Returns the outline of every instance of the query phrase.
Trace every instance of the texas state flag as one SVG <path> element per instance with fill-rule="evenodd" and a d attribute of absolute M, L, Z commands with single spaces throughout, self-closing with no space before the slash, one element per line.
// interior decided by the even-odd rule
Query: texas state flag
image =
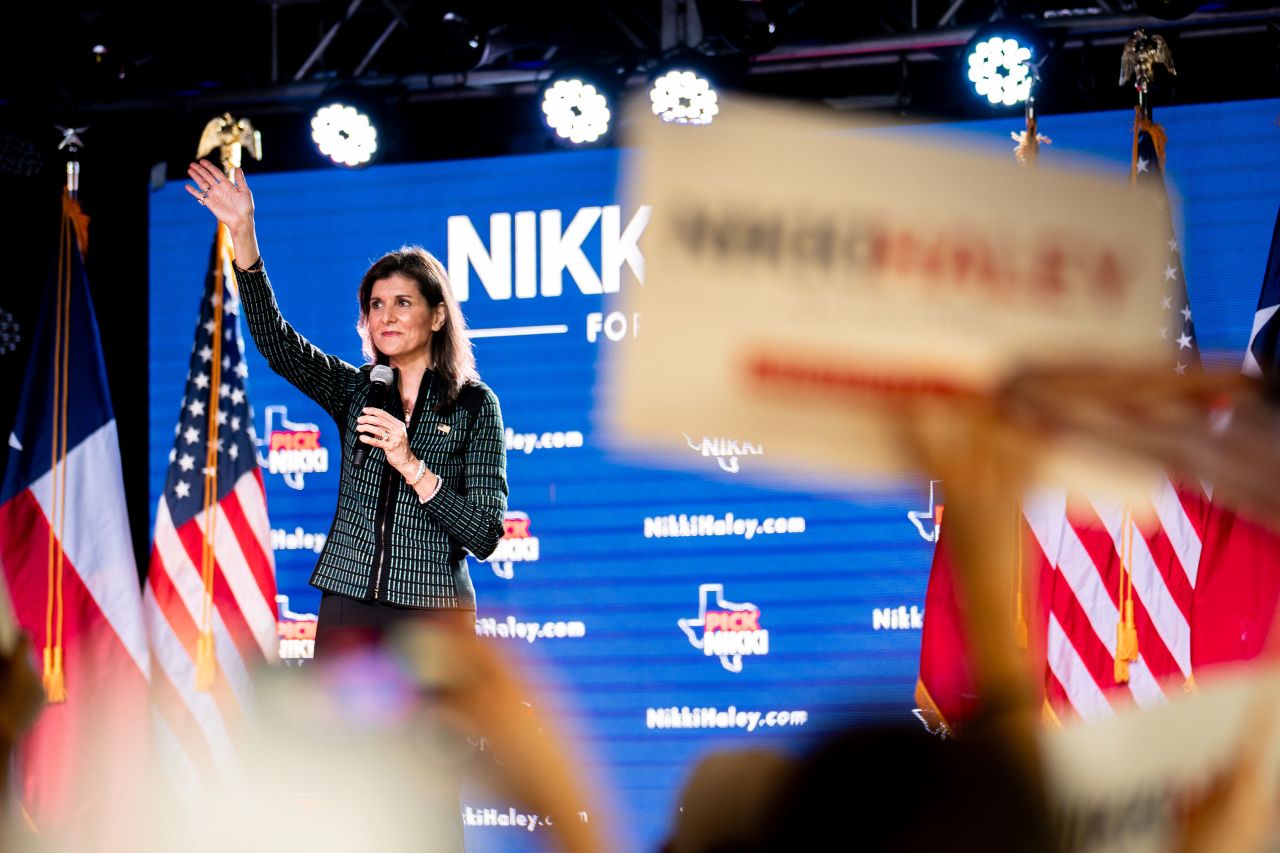
<path fill-rule="evenodd" d="M 149 657 L 141 615 L 140 584 L 127 521 L 116 427 L 82 255 L 88 223 L 75 200 L 64 197 L 59 256 L 53 261 L 13 432 L 9 435 L 0 498 L 0 556 L 20 625 L 30 635 L 49 698 L 33 730 L 19 743 L 15 783 L 28 828 L 60 849 L 93 850 L 122 849 L 147 761 L 147 688 Z"/>

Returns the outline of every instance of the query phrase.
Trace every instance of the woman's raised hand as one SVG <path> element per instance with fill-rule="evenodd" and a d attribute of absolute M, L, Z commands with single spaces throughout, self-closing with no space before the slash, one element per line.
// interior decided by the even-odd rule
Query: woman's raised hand
<path fill-rule="evenodd" d="M 203 160 L 189 164 L 188 173 L 195 185 L 184 185 L 186 190 L 201 204 L 208 208 L 220 222 L 226 225 L 234 234 L 252 223 L 254 208 L 253 196 L 241 169 L 236 168 L 233 181 L 227 179 L 226 175 L 207 160 Z"/>

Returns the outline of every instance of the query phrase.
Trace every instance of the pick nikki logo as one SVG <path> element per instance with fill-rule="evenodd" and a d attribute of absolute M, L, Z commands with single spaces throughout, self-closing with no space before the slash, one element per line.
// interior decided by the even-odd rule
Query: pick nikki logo
<path fill-rule="evenodd" d="M 265 408 L 267 440 L 259 443 L 259 464 L 273 474 L 281 475 L 285 483 L 292 489 L 301 490 L 305 488 L 305 473 L 325 473 L 329 467 L 328 450 L 321 445 L 319 427 L 315 424 L 289 421 L 286 405 L 272 405 Z M 261 455 L 266 449 L 266 456 Z"/>
<path fill-rule="evenodd" d="M 511 510 L 504 515 L 504 534 L 493 553 L 485 560 L 491 567 L 497 577 L 506 580 L 512 580 L 515 576 L 515 563 L 536 563 L 540 555 L 540 540 L 530 532 L 531 520 L 527 513 Z"/>
<path fill-rule="evenodd" d="M 718 657 L 725 670 L 735 673 L 742 672 L 743 657 L 766 655 L 769 650 L 769 631 L 761 627 L 761 611 L 755 604 L 734 602 L 724 599 L 724 584 L 702 584 L 699 588 L 699 612 L 697 618 L 685 618 L 677 620 L 678 625 L 694 648 L 702 651 L 704 655 Z"/>

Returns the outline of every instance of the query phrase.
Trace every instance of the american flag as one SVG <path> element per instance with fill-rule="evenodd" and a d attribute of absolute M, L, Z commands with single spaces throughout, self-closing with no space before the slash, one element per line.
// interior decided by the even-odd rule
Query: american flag
<path fill-rule="evenodd" d="M 1119 705 L 1133 702 L 1145 707 L 1163 702 L 1169 690 L 1181 691 L 1192 679 L 1191 621 L 1193 599 L 1200 562 L 1208 504 L 1200 484 L 1177 484 L 1165 478 L 1146 499 L 1127 506 L 1089 496 L 1029 500 L 1023 514 L 1043 558 L 1052 569 L 1044 595 L 1048 612 L 1046 696 L 1052 706 L 1088 719 L 1109 715 Z M 1169 342 L 1173 371 L 1182 376 L 1201 367 L 1178 241 L 1168 217 L 1166 266 L 1153 274 L 1152 298 L 1161 299 L 1161 338 Z M 1132 170 L 1137 189 L 1169 214 L 1162 159 L 1163 129 L 1148 124 L 1140 126 Z M 1125 643 L 1120 634 L 1128 627 L 1131 638 L 1136 633 L 1136 646 L 1117 667 L 1117 646 Z M 1133 619 L 1125 613 L 1132 601 Z"/>
<path fill-rule="evenodd" d="M 165 763 L 188 793 L 198 794 L 209 781 L 227 777 L 235 768 L 235 743 L 249 709 L 254 669 L 276 658 L 275 576 L 263 480 L 257 462 L 252 410 L 245 390 L 248 375 L 226 235 L 222 231 L 215 240 L 163 493 L 159 500 L 144 603 L 152 655 L 154 723 Z M 201 635 L 212 640 L 212 666 L 201 672 Z"/>
<path fill-rule="evenodd" d="M 1028 616 L 1043 633 L 1045 710 L 1048 716 L 1099 719 L 1128 704 L 1151 708 L 1192 683 L 1192 609 L 1210 505 L 1200 484 L 1180 484 L 1164 479 L 1142 500 L 1127 504 L 1093 496 L 1047 491 L 1027 496 L 1021 509 L 1026 556 L 1020 569 L 1027 589 L 1039 587 L 1038 601 L 1025 603 Z M 927 597 L 918 699 L 923 715 L 944 726 L 962 721 L 978 704 L 964 662 L 959 619 L 947 549 L 937 548 Z M 1179 247 L 1170 218 L 1165 268 L 1151 271 L 1151 298 L 1162 301 L 1162 326 L 1153 332 L 1170 342 L 1172 369 L 1180 375 L 1199 368 L 1200 362 Z M 1148 125 L 1141 127 L 1132 168 L 1137 188 L 1168 212 L 1169 207 L 1157 139 L 1163 149 L 1163 129 Z"/>

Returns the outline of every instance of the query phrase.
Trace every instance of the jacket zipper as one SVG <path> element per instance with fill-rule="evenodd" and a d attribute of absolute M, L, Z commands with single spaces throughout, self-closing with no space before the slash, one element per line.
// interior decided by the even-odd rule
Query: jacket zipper
<path fill-rule="evenodd" d="M 377 521 L 377 540 L 375 544 L 375 562 L 372 586 L 372 600 L 381 601 L 384 591 L 382 584 L 388 559 L 390 536 L 390 527 L 393 519 L 395 504 L 395 487 L 392 483 L 394 472 L 384 458 L 383 479 L 380 489 L 379 514 Z M 425 390 L 420 387 L 419 393 L 406 428 L 411 439 L 413 423 L 419 418 L 422 409 L 426 404 L 434 383 L 433 373 Z M 393 387 L 398 390 L 398 375 Z"/>
<path fill-rule="evenodd" d="M 378 557 L 378 563 L 375 569 L 375 574 L 373 592 L 373 601 L 381 600 L 382 594 L 382 580 L 386 563 L 386 555 L 388 544 L 388 529 L 389 513 L 385 513 L 379 526 Z"/>

